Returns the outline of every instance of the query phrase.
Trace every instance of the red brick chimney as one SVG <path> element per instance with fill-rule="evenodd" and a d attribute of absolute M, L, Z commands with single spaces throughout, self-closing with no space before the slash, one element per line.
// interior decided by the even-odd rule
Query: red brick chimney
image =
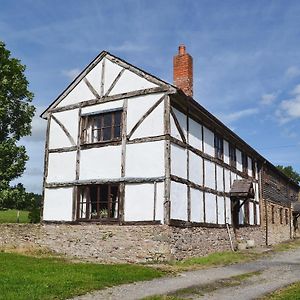
<path fill-rule="evenodd" d="M 178 49 L 178 53 L 173 59 L 173 81 L 175 86 L 179 88 L 187 95 L 192 97 L 193 95 L 193 60 L 192 58 L 186 51 L 185 45 L 181 44 Z"/>

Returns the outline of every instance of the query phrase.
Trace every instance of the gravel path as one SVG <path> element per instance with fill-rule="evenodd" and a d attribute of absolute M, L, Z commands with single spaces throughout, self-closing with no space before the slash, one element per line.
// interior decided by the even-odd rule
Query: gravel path
<path fill-rule="evenodd" d="M 297 250 L 289 251 L 277 254 L 271 257 L 244 264 L 237 264 L 229 266 L 188 272 L 182 273 L 175 277 L 167 277 L 150 281 L 141 282 L 123 285 L 95 292 L 74 298 L 73 300 L 97 300 L 101 299 L 118 300 L 116 299 L 129 300 L 140 299 L 147 296 L 172 293 L 180 289 L 206 284 L 212 283 L 217 280 L 256 271 L 264 271 L 261 275 L 256 276 L 246 280 L 240 286 L 231 288 L 223 288 L 199 298 L 196 294 L 194 299 L 220 299 L 224 300 L 229 299 L 254 299 L 264 294 L 296 281 L 300 279 L 300 249 Z"/>

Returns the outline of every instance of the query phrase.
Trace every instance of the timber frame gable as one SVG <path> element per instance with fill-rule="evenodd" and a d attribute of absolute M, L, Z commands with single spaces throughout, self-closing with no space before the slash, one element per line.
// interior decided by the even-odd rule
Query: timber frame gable
<path fill-rule="evenodd" d="M 103 103 L 116 100 L 122 98 L 148 94 L 149 93 L 157 93 L 167 91 L 175 93 L 177 89 L 172 85 L 162 80 L 151 74 L 146 72 L 115 56 L 106 51 L 102 51 L 69 85 L 49 106 L 41 115 L 42 118 L 46 119 L 48 114 L 52 112 L 57 112 L 75 108 L 88 106 L 100 103 Z M 137 76 L 153 84 L 153 86 L 138 90 L 126 92 L 111 94 L 114 88 L 126 70 L 131 72 Z M 77 103 L 69 105 L 59 106 L 61 103 L 81 82 L 84 82 L 90 93 L 91 97 Z M 111 63 L 115 64 L 120 67 L 120 71 L 115 74 L 114 78 L 110 82 L 109 86 L 105 89 L 104 87 L 105 83 L 105 62 L 106 60 Z M 95 88 L 88 78 L 89 73 L 98 65 L 101 65 L 101 81 L 97 83 L 99 86 Z"/>

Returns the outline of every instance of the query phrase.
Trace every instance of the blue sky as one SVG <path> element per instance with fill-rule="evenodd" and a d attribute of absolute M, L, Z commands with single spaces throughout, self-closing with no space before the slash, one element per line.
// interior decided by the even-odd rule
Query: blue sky
<path fill-rule="evenodd" d="M 172 83 L 172 56 L 177 53 L 178 44 L 184 43 L 194 60 L 194 98 L 274 164 L 291 165 L 300 173 L 300 1 L 254 1 L 216 1 L 212 0 L 174 1 L 117 1 L 75 0 L 71 1 L 41 0 L 0 0 L 0 40 L 4 41 L 14 57 L 19 58 L 27 67 L 26 74 L 35 97 L 34 102 L 38 114 L 53 101 L 70 82 L 72 78 L 100 52 L 106 50 L 151 73 L 167 81 Z M 30 157 L 25 174 L 20 179 L 30 191 L 41 192 L 42 180 L 45 121 L 36 116 L 33 122 L 33 135 L 23 139 L 22 143 L 26 145 Z"/>

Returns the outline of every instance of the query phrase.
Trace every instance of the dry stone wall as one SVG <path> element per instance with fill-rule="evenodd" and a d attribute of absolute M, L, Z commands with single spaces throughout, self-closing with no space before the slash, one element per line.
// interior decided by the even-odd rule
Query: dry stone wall
<path fill-rule="evenodd" d="M 174 227 L 163 225 L 131 226 L 105 225 L 89 224 L 85 224 L 80 225 L 56 224 L 39 225 L 27 224 L 0 224 L 0 248 L 9 248 L 13 247 L 20 248 L 33 246 L 38 247 L 47 248 L 55 252 L 86 260 L 111 263 L 128 262 L 139 262 L 162 261 L 176 259 L 181 259 L 196 256 L 201 256 L 210 253 L 220 251 L 230 250 L 230 241 L 226 228 L 206 228 L 202 227 L 182 228 Z M 244 227 L 237 230 L 237 235 L 241 240 L 253 239 L 256 245 L 264 245 L 264 241 L 265 234 L 262 227 Z M 233 239 L 234 244 L 236 244 L 232 228 L 230 231 Z"/>

